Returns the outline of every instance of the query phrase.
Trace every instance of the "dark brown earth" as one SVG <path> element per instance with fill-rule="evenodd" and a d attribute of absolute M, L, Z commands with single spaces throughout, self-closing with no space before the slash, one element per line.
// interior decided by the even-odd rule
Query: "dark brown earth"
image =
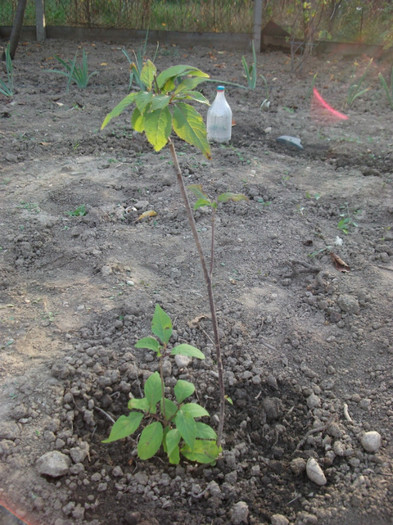
<path fill-rule="evenodd" d="M 270 110 L 259 108 L 267 95 L 260 77 L 255 91 L 226 86 L 235 122 L 231 145 L 213 145 L 211 163 L 192 148 L 175 140 L 186 184 L 200 184 L 212 197 L 225 191 L 243 192 L 250 200 L 221 206 L 217 221 L 215 293 L 223 345 L 226 387 L 235 405 L 227 408 L 223 453 L 215 466 L 167 465 L 164 454 L 144 463 L 136 456 L 134 438 L 109 445 L 100 443 L 109 434 L 112 418 L 126 412 L 128 395 L 139 395 L 145 379 L 157 366 L 150 353 L 133 348 L 137 339 L 149 334 L 154 305 L 159 303 L 174 319 L 175 339 L 203 349 L 207 359 L 180 370 L 173 362 L 167 379 L 189 378 L 196 384 L 199 402 L 206 406 L 216 427 L 217 383 L 209 318 L 192 321 L 208 312 L 206 292 L 168 149 L 155 154 L 144 138 L 131 132 L 127 115 L 99 132 L 105 114 L 128 92 L 128 64 L 118 44 L 48 41 L 44 46 L 27 42 L 20 47 L 15 61 L 15 98 L 0 98 L 1 190 L 0 279 L 0 416 L 0 500 L 28 522 L 42 525 L 92 524 L 264 524 L 383 525 L 393 523 L 392 465 L 393 243 L 393 164 L 392 111 L 376 77 L 380 71 L 388 78 L 390 65 L 374 60 L 363 86 L 372 88 L 347 107 L 348 88 L 362 73 L 370 58 L 342 59 L 336 56 L 309 59 L 299 74 L 292 76 L 290 57 L 278 51 L 258 55 L 259 72 L 265 75 L 270 89 Z M 180 62 L 199 67 L 215 78 L 244 84 L 240 53 L 197 47 L 160 46 L 156 62 L 158 70 Z M 85 91 L 72 86 L 67 94 L 65 78 L 44 71 L 56 67 L 55 54 L 70 60 L 78 47 L 87 50 L 90 70 L 98 71 Z M 37 459 L 55 449 L 71 459 L 67 473 L 56 478 L 39 474 Z M 332 122 L 311 101 L 311 83 L 316 72 L 316 87 L 329 104 L 350 118 Z M 310 456 L 318 460 L 328 482 L 320 487 L 306 476 L 304 463 Z M 359 441 L 366 431 L 377 431 L 383 443 L 375 453 L 366 452 Z M 197 210 L 195 219 L 207 250 L 210 242 L 210 216 Z M 276 140 L 281 135 L 300 137 L 304 150 L 292 149 Z M 212 101 L 215 83 L 203 86 L 202 92 Z M 154 209 L 156 217 L 137 221 L 139 214 Z M 333 262 L 330 252 L 340 257 L 348 267 Z M 84 204 L 85 216 L 71 214 Z M 346 218 L 347 234 L 337 226 Z M 130 41 L 127 52 L 141 45 Z M 150 45 L 146 54 L 151 57 L 156 46 Z"/>

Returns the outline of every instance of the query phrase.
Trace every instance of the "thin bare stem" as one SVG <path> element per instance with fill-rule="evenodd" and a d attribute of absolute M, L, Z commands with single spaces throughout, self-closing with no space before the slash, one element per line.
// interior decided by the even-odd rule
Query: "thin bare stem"
<path fill-rule="evenodd" d="M 208 270 L 206 259 L 204 255 L 190 204 L 184 183 L 174 144 L 169 138 L 169 146 L 175 169 L 180 190 L 186 209 L 187 216 L 198 252 L 207 288 L 212 322 L 217 362 L 219 385 L 220 395 L 219 418 L 217 445 L 220 446 L 222 438 L 224 424 L 225 410 L 225 390 L 223 372 L 223 367 L 217 319 L 214 298 L 211 274 Z"/>
<path fill-rule="evenodd" d="M 212 280 L 212 276 L 214 267 L 214 251 L 215 245 L 214 247 L 215 239 L 215 216 L 216 212 L 215 208 L 212 208 L 212 212 L 211 223 L 212 227 L 211 232 L 211 242 L 210 263 L 210 277 Z"/>

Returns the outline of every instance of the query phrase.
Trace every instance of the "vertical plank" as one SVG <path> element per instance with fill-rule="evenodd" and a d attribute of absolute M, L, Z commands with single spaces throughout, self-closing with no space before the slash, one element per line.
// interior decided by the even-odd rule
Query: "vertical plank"
<path fill-rule="evenodd" d="M 46 38 L 46 32 L 45 9 L 45 3 L 44 5 L 45 0 L 35 0 L 36 14 L 36 38 L 38 42 L 44 42 Z"/>
<path fill-rule="evenodd" d="M 261 48 L 261 41 L 262 19 L 262 14 L 263 0 L 255 0 L 254 5 L 254 21 L 253 36 L 254 44 L 256 52 L 260 52 Z"/>

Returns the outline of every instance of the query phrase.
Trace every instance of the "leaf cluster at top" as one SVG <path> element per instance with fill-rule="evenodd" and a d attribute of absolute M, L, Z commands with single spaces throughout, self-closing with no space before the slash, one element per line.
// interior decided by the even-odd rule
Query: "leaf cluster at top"
<path fill-rule="evenodd" d="M 210 147 L 208 143 L 205 125 L 202 117 L 188 101 L 194 101 L 204 104 L 209 104 L 208 100 L 195 88 L 209 77 L 209 75 L 194 67 L 186 65 L 178 65 L 170 67 L 158 74 L 156 67 L 152 61 L 148 60 L 144 65 L 140 74 L 140 79 L 146 89 L 128 94 L 104 119 L 101 129 L 104 129 L 111 120 L 124 112 L 131 104 L 135 104 L 131 118 L 131 125 L 136 132 L 144 133 L 155 151 L 159 151 L 167 144 L 173 129 L 177 136 L 186 142 L 198 148 L 206 157 L 210 158 Z"/>

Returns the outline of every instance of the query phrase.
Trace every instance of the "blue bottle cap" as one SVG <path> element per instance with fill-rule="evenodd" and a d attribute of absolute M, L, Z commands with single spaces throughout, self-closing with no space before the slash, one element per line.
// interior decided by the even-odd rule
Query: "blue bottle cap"
<path fill-rule="evenodd" d="M 225 89 L 225 87 L 223 86 L 217 86 L 217 91 L 224 91 Z"/>

